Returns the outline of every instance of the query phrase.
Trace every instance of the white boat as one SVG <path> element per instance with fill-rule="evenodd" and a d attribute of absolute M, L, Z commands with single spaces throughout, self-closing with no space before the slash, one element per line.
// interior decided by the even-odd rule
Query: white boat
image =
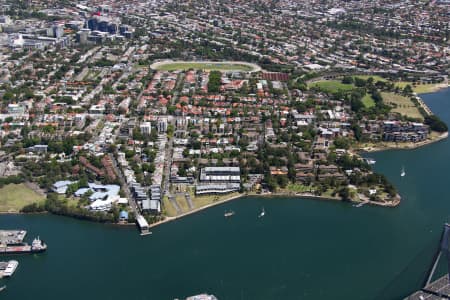
<path fill-rule="evenodd" d="M 0 292 L 6 289 L 6 285 L 5 285 L 1 287 L 0 288 Z"/>
<path fill-rule="evenodd" d="M 366 163 L 370 165 L 374 165 L 376 162 L 377 161 L 371 158 L 365 158 L 364 161 L 365 159 Z"/>
<path fill-rule="evenodd" d="M 9 261 L 7 266 L 3 273 L 3 274 L 5 277 L 9 277 L 12 276 L 16 269 L 19 263 L 15 260 L 10 260 L 12 261 Z"/>
<path fill-rule="evenodd" d="M 201 294 L 193 296 L 187 297 L 186 300 L 219 300 L 213 294 L 209 295 L 205 293 L 206 294 Z"/>
<path fill-rule="evenodd" d="M 402 170 L 400 175 L 402 176 L 400 177 L 404 177 L 406 174 L 405 169 L 404 171 L 404 167 L 402 167 Z"/>
<path fill-rule="evenodd" d="M 226 212 L 225 211 L 224 216 L 226 218 L 228 218 L 234 215 L 235 213 L 235 212 L 231 210 Z"/>
<path fill-rule="evenodd" d="M 265 211 L 263 206 L 262 210 L 259 215 L 259 218 L 261 218 L 265 216 Z"/>

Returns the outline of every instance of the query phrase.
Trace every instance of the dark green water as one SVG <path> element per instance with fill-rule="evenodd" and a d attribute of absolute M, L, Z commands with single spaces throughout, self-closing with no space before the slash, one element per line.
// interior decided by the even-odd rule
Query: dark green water
<path fill-rule="evenodd" d="M 450 166 L 450 142 L 445 141 L 412 151 L 391 151 L 369 155 L 377 160 L 376 169 L 385 174 L 396 184 L 404 199 L 400 207 L 394 209 L 374 207 L 355 208 L 343 203 L 298 199 L 241 199 L 156 228 L 151 236 L 140 237 L 135 228 L 119 228 L 48 215 L 16 216 L 0 216 L 0 228 L 22 228 L 29 231 L 29 239 L 38 234 L 50 245 L 47 254 L 31 256 L 15 256 L 21 263 L 12 279 L 0 281 L 9 287 L 0 295 L 1 299 L 167 299 L 180 298 L 203 292 L 214 293 L 220 300 L 235 299 L 362 299 L 398 299 L 418 287 L 439 237 L 443 222 L 450 220 L 450 179 L 448 175 Z M 450 89 L 443 92 L 423 96 L 426 101 L 446 122 L 450 124 Z M 235 209 L 236 215 L 227 221 L 222 217 L 225 209 Z M 256 218 L 263 205 L 266 211 L 266 218 Z M 402 164 L 407 171 L 406 178 L 399 177 Z"/>

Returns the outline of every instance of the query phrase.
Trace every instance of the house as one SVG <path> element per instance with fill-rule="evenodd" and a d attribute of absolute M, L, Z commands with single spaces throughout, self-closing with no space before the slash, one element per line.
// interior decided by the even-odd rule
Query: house
<path fill-rule="evenodd" d="M 53 184 L 52 189 L 55 193 L 60 194 L 65 194 L 68 188 L 68 186 L 74 183 L 75 183 L 75 181 L 71 181 L 65 180 L 67 181 L 58 181 Z"/>
<path fill-rule="evenodd" d="M 325 174 L 327 173 L 334 174 L 339 172 L 339 168 L 335 165 L 321 165 L 319 166 L 318 167 L 318 173 Z"/>
<path fill-rule="evenodd" d="M 311 182 L 315 180 L 315 175 L 313 173 L 309 172 L 308 173 L 304 172 L 297 172 L 296 175 L 296 181 L 299 182 L 303 183 L 307 183 Z"/>
<path fill-rule="evenodd" d="M 43 154 L 47 153 L 48 145 L 36 145 L 26 148 L 27 153 L 28 152 L 35 153 L 43 153 Z"/>
<path fill-rule="evenodd" d="M 306 163 L 298 163 L 294 165 L 295 170 L 298 172 L 305 172 L 310 173 L 314 172 L 314 165 L 312 160 L 311 160 Z"/>

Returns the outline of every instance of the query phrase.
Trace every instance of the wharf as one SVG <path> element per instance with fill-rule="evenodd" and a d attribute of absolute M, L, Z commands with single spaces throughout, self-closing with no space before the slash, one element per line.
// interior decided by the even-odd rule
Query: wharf
<path fill-rule="evenodd" d="M 446 273 L 446 275 L 441 277 L 427 286 L 421 290 L 416 292 L 408 297 L 404 298 L 404 300 L 437 300 L 450 299 L 450 286 L 449 277 Z"/>
<path fill-rule="evenodd" d="M 24 238 L 25 238 L 27 232 L 23 230 L 0 230 L 0 244 L 8 245 L 13 244 L 18 244 L 22 243 Z"/>

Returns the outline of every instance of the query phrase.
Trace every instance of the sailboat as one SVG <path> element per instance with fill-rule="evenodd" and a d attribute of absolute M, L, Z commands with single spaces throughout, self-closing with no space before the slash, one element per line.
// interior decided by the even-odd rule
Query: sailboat
<path fill-rule="evenodd" d="M 259 218 L 261 218 L 265 216 L 265 211 L 263 206 L 262 210 L 259 215 Z"/>
<path fill-rule="evenodd" d="M 404 167 L 402 167 L 402 170 L 400 175 L 402 176 L 400 177 L 404 177 L 406 174 Z"/>

